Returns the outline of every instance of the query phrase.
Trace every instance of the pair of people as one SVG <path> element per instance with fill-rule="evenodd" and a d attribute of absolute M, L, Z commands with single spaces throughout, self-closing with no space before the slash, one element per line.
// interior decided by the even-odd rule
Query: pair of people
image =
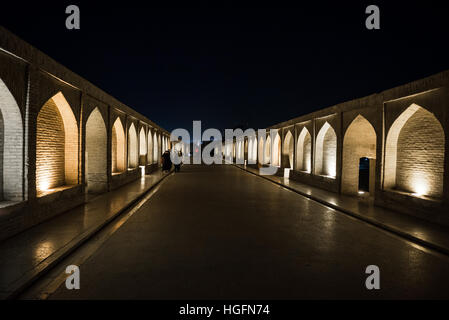
<path fill-rule="evenodd" d="M 170 155 L 171 150 L 168 150 L 164 152 L 161 157 L 162 166 L 162 170 L 163 172 L 167 171 L 168 173 L 171 169 L 172 165 L 172 163 Z M 179 172 L 180 171 L 181 163 L 177 164 L 175 164 L 175 172 Z M 178 151 L 178 157 L 182 158 L 182 152 L 180 151 Z"/>

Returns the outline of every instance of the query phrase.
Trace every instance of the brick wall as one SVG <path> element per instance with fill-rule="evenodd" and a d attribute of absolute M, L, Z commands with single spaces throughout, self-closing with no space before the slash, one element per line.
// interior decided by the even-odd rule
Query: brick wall
<path fill-rule="evenodd" d="M 3 117 L 1 111 L 0 112 L 0 201 L 4 200 L 3 199 L 3 166 L 4 148 L 4 126 Z"/>
<path fill-rule="evenodd" d="M 37 119 L 36 154 L 36 185 L 38 190 L 57 187 L 65 184 L 65 137 L 63 120 L 55 102 L 51 99 L 42 107 Z"/>
<path fill-rule="evenodd" d="M 444 156 L 444 133 L 441 126 L 436 118 L 429 112 L 420 107 L 409 119 L 403 127 L 399 135 L 397 149 L 396 188 L 402 190 L 413 192 L 422 192 L 426 195 L 437 197 L 441 197 L 443 190 Z"/>

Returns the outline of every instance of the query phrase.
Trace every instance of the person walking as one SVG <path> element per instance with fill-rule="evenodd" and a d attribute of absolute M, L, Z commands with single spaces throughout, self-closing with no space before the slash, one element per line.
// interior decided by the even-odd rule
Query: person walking
<path fill-rule="evenodd" d="M 162 171 L 165 172 L 165 171 L 169 172 L 171 169 L 172 163 L 170 157 L 170 153 L 168 150 L 164 152 L 161 157 L 162 165 Z"/>
<path fill-rule="evenodd" d="M 180 172 L 180 170 L 182 163 L 182 152 L 180 149 L 178 152 L 179 163 L 178 164 L 174 164 L 175 168 L 175 172 Z"/>

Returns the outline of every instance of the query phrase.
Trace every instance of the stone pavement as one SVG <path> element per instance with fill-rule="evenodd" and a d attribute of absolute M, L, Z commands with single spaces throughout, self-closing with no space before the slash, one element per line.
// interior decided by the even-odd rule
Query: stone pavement
<path fill-rule="evenodd" d="M 89 199 L 87 203 L 66 212 L 27 230 L 0 243 L 0 299 L 6 299 L 13 298 L 41 275 L 95 234 L 104 226 L 139 200 L 151 189 L 164 179 L 169 174 L 163 174 L 160 170 L 110 192 Z"/>
<path fill-rule="evenodd" d="M 340 211 L 405 238 L 423 246 L 431 248 L 445 254 L 449 255 L 449 228 L 442 226 L 411 216 L 406 215 L 374 205 L 366 199 L 342 195 L 304 184 L 291 179 L 277 176 L 263 176 L 259 175 L 258 169 L 242 165 L 234 165 L 239 168 L 248 172 L 269 180 L 302 195 Z"/>

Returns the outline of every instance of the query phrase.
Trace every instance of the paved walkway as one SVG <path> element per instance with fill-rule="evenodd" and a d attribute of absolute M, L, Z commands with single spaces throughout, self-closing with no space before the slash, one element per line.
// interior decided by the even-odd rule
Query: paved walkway
<path fill-rule="evenodd" d="M 258 169 L 241 165 L 235 165 L 239 168 L 274 182 L 302 195 L 350 215 L 358 218 L 418 243 L 449 255 L 449 228 L 440 226 L 424 220 L 379 207 L 364 199 L 342 195 L 304 184 L 291 179 L 277 176 L 260 176 Z"/>
<path fill-rule="evenodd" d="M 160 171 L 156 171 L 150 175 L 115 190 L 90 199 L 87 203 L 40 224 L 0 243 L 0 299 L 12 298 L 25 287 L 92 236 L 105 225 L 133 204 L 167 176 Z"/>
<path fill-rule="evenodd" d="M 81 260 L 72 255 L 58 266 L 59 271 L 54 279 L 60 279 L 55 286 L 50 274 L 44 276 L 41 282 L 52 284 L 34 292 L 46 292 L 48 299 L 235 299 L 447 299 L 449 283 L 449 257 L 424 248 L 414 243 L 323 205 L 266 180 L 245 172 L 231 165 L 193 166 L 186 166 L 160 186 L 159 190 L 103 242 L 96 246 L 96 237 L 88 243 L 96 249 L 86 251 Z M 66 290 L 64 267 L 71 264 L 79 265 L 81 281 L 79 290 Z M 380 290 L 368 290 L 364 284 L 367 278 L 366 269 L 371 264 L 380 268 Z"/>

